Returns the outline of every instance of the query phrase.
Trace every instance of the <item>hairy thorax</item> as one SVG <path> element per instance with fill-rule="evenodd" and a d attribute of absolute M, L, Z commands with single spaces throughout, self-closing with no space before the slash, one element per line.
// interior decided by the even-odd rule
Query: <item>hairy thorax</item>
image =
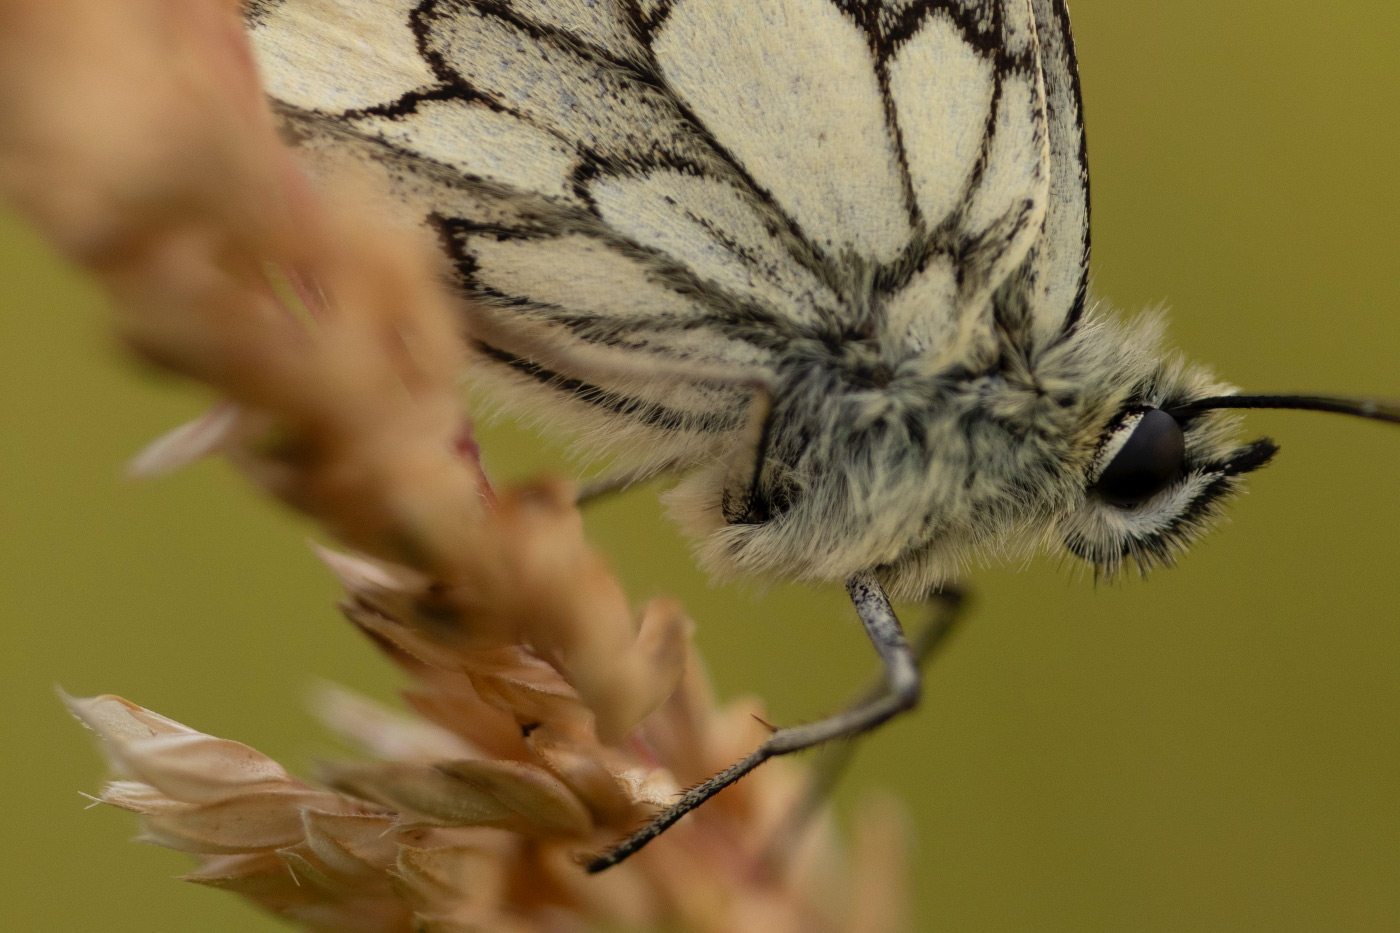
<path fill-rule="evenodd" d="M 1081 406 L 1078 394 L 1048 391 L 1025 365 L 1009 365 L 994 351 L 975 371 L 964 362 L 931 372 L 926 358 L 891 359 L 876 340 L 846 340 L 815 344 L 779 373 L 772 386 L 768 413 L 725 468 L 684 483 L 672 496 L 683 516 L 694 520 L 702 509 L 708 529 L 701 555 L 712 570 L 838 581 L 860 570 L 876 567 L 897 596 L 921 596 L 953 575 L 974 551 L 998 550 L 1009 537 L 1064 510 L 1072 492 L 1065 465 L 1086 456 L 1073 451 Z"/>

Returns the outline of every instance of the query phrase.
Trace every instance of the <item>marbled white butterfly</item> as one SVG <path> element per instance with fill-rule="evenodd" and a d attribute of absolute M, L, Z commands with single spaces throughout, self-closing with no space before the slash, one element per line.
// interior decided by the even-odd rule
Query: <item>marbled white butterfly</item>
<path fill-rule="evenodd" d="M 310 160 L 353 160 L 372 170 L 410 215 L 436 232 L 468 309 L 479 372 L 503 387 L 506 400 L 546 408 L 586 443 L 631 464 L 630 479 L 666 470 L 682 477 L 668 497 L 711 571 L 845 582 L 886 670 L 886 691 L 828 720 L 776 732 L 760 750 L 686 797 L 593 868 L 609 866 L 766 758 L 869 729 L 917 702 L 919 669 L 885 597 L 921 598 L 941 589 L 969 556 L 1047 545 L 1065 548 L 1109 574 L 1167 563 L 1213 521 L 1222 501 L 1277 450 L 1268 439 L 1240 445 L 1230 408 L 1305 408 L 1400 421 L 1400 411 L 1371 403 L 1319 397 L 1248 396 L 1164 355 L 1153 322 L 1121 323 L 1097 311 L 1088 297 L 1089 206 L 1086 152 L 1076 65 L 1065 0 L 253 0 L 247 16 L 267 85 L 290 137 Z"/>

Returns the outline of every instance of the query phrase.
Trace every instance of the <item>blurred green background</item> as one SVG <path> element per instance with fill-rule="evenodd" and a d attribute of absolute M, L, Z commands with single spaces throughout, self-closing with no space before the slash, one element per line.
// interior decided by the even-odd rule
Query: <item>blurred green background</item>
<path fill-rule="evenodd" d="M 869 741 L 843 792 L 843 803 L 878 785 L 906 802 L 916 838 L 919 931 L 1400 930 L 1400 519 L 1400 430 L 1320 415 L 1251 414 L 1249 432 L 1279 438 L 1284 452 L 1232 509 L 1232 524 L 1149 582 L 1099 588 L 1055 561 L 975 573 L 969 622 L 933 672 L 924 709 Z M 390 698 L 396 677 L 330 608 L 336 590 L 303 543 L 315 531 L 253 495 L 225 466 L 211 462 L 157 483 L 125 481 L 122 464 L 150 438 L 202 410 L 208 398 L 125 363 L 108 337 L 101 298 L 11 217 L 0 218 L 0 746 L 0 928 L 27 931 L 275 930 L 278 924 L 227 896 L 168 880 L 188 864 L 180 855 L 130 844 L 134 821 L 119 811 L 83 808 L 101 770 L 89 736 L 63 713 L 51 690 L 119 693 L 204 730 L 249 742 L 299 769 L 327 744 L 302 707 L 307 685 L 326 677 Z M 1153 3 L 1072 0 L 1083 70 L 1093 165 L 1096 292 L 1129 311 L 1168 303 L 1178 346 L 1245 388 L 1400 395 L 1400 174 L 1400 6 L 1389 0 L 1294 3 L 1199 0 Z M 673 592 L 688 606 L 722 694 L 761 693 L 780 723 L 822 714 L 875 669 L 839 590 L 710 588 L 647 490 L 600 508 L 588 521 L 637 599 Z M 562 460 L 558 452 L 500 426 L 484 433 L 495 471 L 513 477 Z"/>

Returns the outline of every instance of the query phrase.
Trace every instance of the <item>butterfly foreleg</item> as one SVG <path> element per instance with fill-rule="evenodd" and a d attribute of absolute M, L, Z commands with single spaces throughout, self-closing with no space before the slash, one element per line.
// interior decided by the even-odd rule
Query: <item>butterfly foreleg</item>
<path fill-rule="evenodd" d="M 588 872 L 599 872 L 629 858 L 681 818 L 771 758 L 810 748 L 836 739 L 851 738 L 874 729 L 891 718 L 916 706 L 921 692 L 921 678 L 917 655 L 911 648 L 888 599 L 874 575 L 868 572 L 855 575 L 845 585 L 870 641 L 883 665 L 883 678 L 880 690 L 845 710 L 821 721 L 776 730 L 754 752 L 725 770 L 687 791 L 678 801 L 616 847 L 587 865 Z"/>
<path fill-rule="evenodd" d="M 858 749 L 857 736 L 850 741 L 829 743 L 822 748 L 818 758 L 811 768 L 811 776 L 805 792 L 773 836 L 768 848 L 770 863 L 780 864 L 786 853 L 792 850 L 813 818 L 829 799 Z M 947 643 L 949 637 L 960 623 L 967 600 L 963 590 L 949 586 L 935 592 L 927 599 L 933 610 L 932 616 L 911 642 L 911 650 L 920 669 L 925 670 L 933 658 Z M 881 683 L 868 688 L 862 695 L 862 703 L 874 699 L 884 689 Z"/>
<path fill-rule="evenodd" d="M 659 468 L 641 468 L 606 474 L 580 483 L 575 498 L 575 505 L 581 508 L 595 503 L 600 500 L 626 491 L 635 486 L 663 475 L 676 473 L 682 469 L 679 464 L 669 463 Z"/>

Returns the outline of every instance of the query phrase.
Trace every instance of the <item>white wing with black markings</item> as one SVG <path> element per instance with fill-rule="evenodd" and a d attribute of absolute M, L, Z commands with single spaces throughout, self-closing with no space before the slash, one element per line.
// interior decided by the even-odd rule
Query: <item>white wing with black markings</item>
<path fill-rule="evenodd" d="M 588 417 L 581 423 L 639 436 L 681 459 L 744 426 L 751 382 L 858 340 L 874 345 L 887 364 L 956 365 L 1005 305 L 1028 313 L 1029 339 L 1052 341 L 1076 320 L 1084 301 L 1089 211 L 1077 79 L 1063 0 L 254 0 L 247 15 L 265 81 L 293 135 L 309 153 L 347 153 L 380 169 L 400 200 L 438 233 L 461 289 L 485 310 L 475 329 L 485 355 Z M 728 383 L 686 374 L 731 373 Z"/>

